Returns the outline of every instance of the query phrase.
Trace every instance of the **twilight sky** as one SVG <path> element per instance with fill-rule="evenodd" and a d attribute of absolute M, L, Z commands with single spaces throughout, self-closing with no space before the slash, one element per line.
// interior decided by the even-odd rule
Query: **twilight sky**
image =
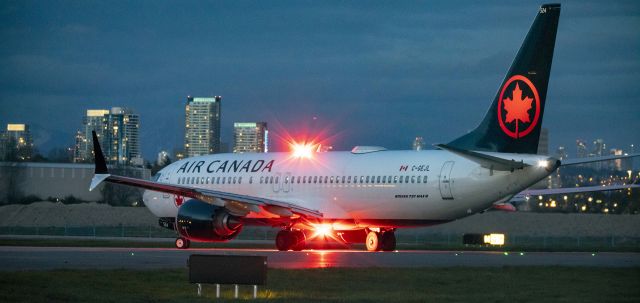
<path fill-rule="evenodd" d="M 142 151 L 146 159 L 153 159 L 162 148 L 171 151 L 183 145 L 185 96 L 223 96 L 222 141 L 232 143 L 232 122 L 267 121 L 273 135 L 284 137 L 287 132 L 297 137 L 321 133 L 336 150 L 347 150 L 356 145 L 379 145 L 395 149 L 410 149 L 414 136 L 423 136 L 427 144 L 446 143 L 476 126 L 481 121 L 542 2 L 426 1 L 287 1 L 0 1 L 0 123 L 31 123 L 37 146 L 45 153 L 51 148 L 73 145 L 73 133 L 80 128 L 85 109 L 128 107 L 140 114 Z M 640 146 L 640 1 L 563 1 L 543 126 L 550 130 L 551 149 L 564 144 L 574 157 L 576 139 L 604 138 L 608 147 Z"/>

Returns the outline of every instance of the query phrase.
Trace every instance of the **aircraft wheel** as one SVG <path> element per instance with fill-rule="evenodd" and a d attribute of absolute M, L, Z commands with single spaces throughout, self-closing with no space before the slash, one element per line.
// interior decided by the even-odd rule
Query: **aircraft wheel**
<path fill-rule="evenodd" d="M 303 231 L 298 230 L 296 231 L 292 231 L 290 234 L 294 244 L 292 246 L 292 250 L 296 251 L 300 251 L 304 249 L 306 245 L 305 241 L 307 240 Z"/>
<path fill-rule="evenodd" d="M 180 237 L 175 240 L 175 244 L 176 248 L 181 249 L 185 249 L 189 248 L 190 244 L 190 240 Z"/>
<path fill-rule="evenodd" d="M 395 231 L 385 231 L 387 232 L 383 232 L 381 237 L 380 238 L 381 245 L 381 250 L 386 251 L 394 251 L 396 247 L 396 238 L 394 232 Z"/>
<path fill-rule="evenodd" d="M 292 239 L 294 238 L 292 234 L 292 231 L 286 230 L 283 230 L 279 231 L 276 237 L 276 246 L 279 251 L 286 251 L 290 249 L 293 245 L 294 244 Z"/>
<path fill-rule="evenodd" d="M 368 251 L 376 251 L 380 250 L 380 238 L 379 233 L 372 231 L 370 231 L 367 235 L 365 244 Z"/>

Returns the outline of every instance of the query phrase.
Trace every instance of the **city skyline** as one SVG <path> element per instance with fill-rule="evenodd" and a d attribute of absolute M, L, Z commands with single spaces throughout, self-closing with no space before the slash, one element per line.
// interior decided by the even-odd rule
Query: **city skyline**
<path fill-rule="evenodd" d="M 421 135 L 428 145 L 448 142 L 476 126 L 491 100 L 531 21 L 530 10 L 541 3 L 532 1 L 514 4 L 469 2 L 461 4 L 407 2 L 390 7 L 381 2 L 334 4 L 286 2 L 264 6 L 250 3 L 199 4 L 196 10 L 159 5 L 127 4 L 117 7 L 105 2 L 89 6 L 66 3 L 2 3 L 0 13 L 4 21 L 0 33 L 7 46 L 1 53 L 0 123 L 23 123 L 31 125 L 35 143 L 45 154 L 50 148 L 72 146 L 78 120 L 87 108 L 107 108 L 116 103 L 133 109 L 141 118 L 140 138 L 145 159 L 153 159 L 159 150 L 170 150 L 183 145 L 184 95 L 223 95 L 226 101 L 221 125 L 222 141 L 232 145 L 234 121 L 264 121 L 270 124 L 274 142 L 283 138 L 289 129 L 297 136 L 325 135 L 335 150 L 347 150 L 356 145 L 380 145 L 392 149 L 409 149 L 411 140 Z M 640 105 L 637 101 L 640 60 L 640 5 L 635 2 L 565 2 L 563 8 L 543 125 L 550 130 L 549 150 L 564 146 L 574 156 L 575 140 L 605 138 L 608 146 L 624 149 L 631 144 L 640 145 L 639 122 Z M 295 133 L 305 128 L 308 133 Z"/>

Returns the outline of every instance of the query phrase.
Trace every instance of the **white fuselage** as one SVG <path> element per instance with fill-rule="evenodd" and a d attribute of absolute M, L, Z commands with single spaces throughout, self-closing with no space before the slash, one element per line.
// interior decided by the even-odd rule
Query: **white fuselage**
<path fill-rule="evenodd" d="M 158 182 L 198 188 L 204 188 L 288 202 L 311 209 L 320 211 L 327 220 L 351 220 L 355 222 L 369 220 L 382 220 L 404 222 L 451 221 L 486 209 L 496 202 L 506 199 L 530 186 L 548 175 L 550 171 L 538 165 L 538 161 L 550 159 L 545 156 L 517 154 L 485 153 L 511 160 L 522 161 L 530 166 L 514 171 L 493 171 L 452 153 L 440 150 L 418 151 L 383 151 L 359 154 L 339 152 L 314 153 L 309 157 L 295 157 L 292 153 L 215 154 L 184 159 L 171 164 L 159 172 Z M 175 217 L 181 201 L 174 195 L 146 190 L 144 197 L 145 204 L 157 217 Z M 253 213 L 249 216 L 260 217 L 260 213 Z"/>

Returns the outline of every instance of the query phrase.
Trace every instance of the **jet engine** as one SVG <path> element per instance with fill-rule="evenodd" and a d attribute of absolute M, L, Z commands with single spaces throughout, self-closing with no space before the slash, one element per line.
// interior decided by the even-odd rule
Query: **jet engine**
<path fill-rule="evenodd" d="M 178 233 L 182 236 L 188 239 L 205 242 L 211 242 L 226 241 L 231 239 L 238 235 L 242 228 L 242 224 L 239 217 L 232 216 L 225 208 L 209 204 L 205 202 L 197 200 L 189 200 L 180 206 L 176 220 L 176 225 Z"/>

